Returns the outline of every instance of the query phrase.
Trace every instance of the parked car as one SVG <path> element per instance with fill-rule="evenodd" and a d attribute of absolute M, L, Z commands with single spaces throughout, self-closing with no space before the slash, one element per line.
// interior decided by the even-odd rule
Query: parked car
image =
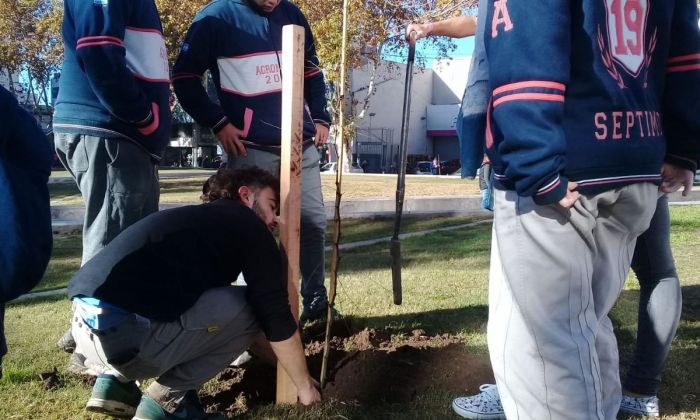
<path fill-rule="evenodd" d="M 452 175 L 458 172 L 461 168 L 461 164 L 459 159 L 452 159 L 454 160 L 442 161 L 441 164 L 441 175 Z"/>
<path fill-rule="evenodd" d="M 331 162 L 324 164 L 320 169 L 321 172 L 332 173 L 336 173 L 337 166 L 337 162 Z M 356 163 L 352 163 L 349 173 L 364 173 L 364 170 Z"/>
<path fill-rule="evenodd" d="M 430 161 L 418 161 L 416 164 L 415 174 L 422 175 L 431 175 L 432 173 L 432 162 Z"/>

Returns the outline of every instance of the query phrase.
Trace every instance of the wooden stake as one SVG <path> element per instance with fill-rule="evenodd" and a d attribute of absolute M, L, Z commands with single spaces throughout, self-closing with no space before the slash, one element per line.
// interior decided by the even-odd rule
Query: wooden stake
<path fill-rule="evenodd" d="M 290 306 L 295 319 L 299 320 L 299 288 L 300 276 L 299 259 L 301 200 L 302 147 L 303 137 L 304 81 L 303 77 L 305 32 L 303 27 L 295 25 L 283 26 L 281 70 L 282 74 L 282 97 L 280 195 L 280 235 L 283 263 L 286 267 Z M 286 403 L 294 405 L 297 401 L 297 389 L 284 369 L 278 362 L 277 371 L 277 389 L 276 398 L 278 404 Z"/>

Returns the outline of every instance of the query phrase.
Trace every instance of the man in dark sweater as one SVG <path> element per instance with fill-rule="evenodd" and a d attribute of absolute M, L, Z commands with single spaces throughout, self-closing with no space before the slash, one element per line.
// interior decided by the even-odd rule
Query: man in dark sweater
<path fill-rule="evenodd" d="M 296 385 L 300 402 L 308 405 L 321 399 L 315 381 L 309 376 L 296 323 L 291 313 L 279 248 L 270 232 L 276 224 L 278 179 L 258 167 L 243 170 L 221 169 L 207 181 L 202 192 L 205 204 L 181 207 L 150 215 L 128 228 L 78 271 L 70 283 L 68 293 L 74 304 L 73 334 L 86 359 L 87 367 L 99 365 L 104 373 L 97 380 L 86 409 L 118 416 L 133 415 L 139 419 L 199 418 L 205 414 L 196 396 L 197 389 L 231 363 L 234 358 L 265 335 L 273 351 Z M 142 396 L 134 380 L 157 377 Z M 247 287 L 231 286 L 241 272 L 245 275 Z"/>
<path fill-rule="evenodd" d="M 50 255 L 52 244 L 51 221 L 47 183 L 50 172 L 51 162 L 50 144 L 32 116 L 20 107 L 16 99 L 0 85 L 0 161 L 0 378 L 2 374 L 2 358 L 7 352 L 4 333 L 4 309 L 5 303 L 30 290 L 39 282 L 46 268 Z"/>
<path fill-rule="evenodd" d="M 181 105 L 199 124 L 210 128 L 229 155 L 229 165 L 238 168 L 251 165 L 258 166 L 276 174 L 280 171 L 281 82 L 280 57 L 283 25 L 295 24 L 305 28 L 304 96 L 305 106 L 303 133 L 301 228 L 301 261 L 303 310 L 301 321 L 325 319 L 327 307 L 327 295 L 324 283 L 324 248 L 326 217 L 323 205 L 319 167 L 319 155 L 314 145 L 321 146 L 327 141 L 331 119 L 326 108 L 325 84 L 316 53 L 312 32 L 308 22 L 297 6 L 286 0 L 214 0 L 197 13 L 188 32 L 173 70 L 173 86 Z M 211 73 L 217 92 L 220 104 L 213 103 L 202 86 L 202 78 L 207 70 Z"/>

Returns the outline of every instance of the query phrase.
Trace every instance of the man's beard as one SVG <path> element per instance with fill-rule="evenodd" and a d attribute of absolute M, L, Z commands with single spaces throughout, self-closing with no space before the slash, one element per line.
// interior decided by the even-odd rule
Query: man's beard
<path fill-rule="evenodd" d="M 259 206 L 258 196 L 256 193 L 253 198 L 253 200 L 252 209 L 257 216 L 265 223 L 265 215 L 260 205 Z"/>

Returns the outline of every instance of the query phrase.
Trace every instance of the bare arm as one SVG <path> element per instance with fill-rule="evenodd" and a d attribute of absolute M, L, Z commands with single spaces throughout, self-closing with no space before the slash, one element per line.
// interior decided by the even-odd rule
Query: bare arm
<path fill-rule="evenodd" d="M 462 38 L 475 35 L 477 23 L 477 18 L 473 16 L 458 16 L 431 23 L 411 23 L 406 29 L 406 39 L 413 30 L 417 33 L 417 39 L 423 38 L 430 35 L 443 36 L 447 36 L 453 38 Z"/>
<path fill-rule="evenodd" d="M 297 331 L 289 338 L 285 340 L 277 342 L 270 342 L 272 349 L 278 360 L 296 386 L 300 404 L 308 405 L 322 400 L 317 383 L 309 374 L 299 332 Z"/>

